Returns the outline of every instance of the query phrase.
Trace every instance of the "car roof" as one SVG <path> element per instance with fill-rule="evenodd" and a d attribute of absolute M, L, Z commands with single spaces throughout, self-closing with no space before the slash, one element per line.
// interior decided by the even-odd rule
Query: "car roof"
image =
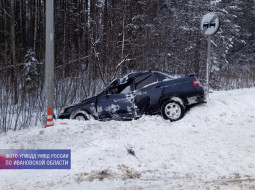
<path fill-rule="evenodd" d="M 173 79 L 176 78 L 176 77 L 169 75 L 168 74 L 157 71 L 146 71 L 144 72 L 134 72 L 129 74 L 124 77 L 125 78 L 131 79 L 132 78 L 138 77 L 149 74 L 154 74 L 161 79 L 163 78 L 167 78 L 165 77 Z"/>
<path fill-rule="evenodd" d="M 138 77 L 146 74 L 153 73 L 150 71 L 148 72 L 134 72 L 127 75 L 127 77 L 128 79 Z"/>

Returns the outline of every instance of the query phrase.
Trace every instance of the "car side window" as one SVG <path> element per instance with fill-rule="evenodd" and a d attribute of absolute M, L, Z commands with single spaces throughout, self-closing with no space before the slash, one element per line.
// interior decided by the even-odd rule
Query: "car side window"
<path fill-rule="evenodd" d="M 157 77 L 153 74 L 150 75 L 143 79 L 137 82 L 135 86 L 136 90 L 144 88 L 145 86 L 149 85 L 158 81 Z"/>

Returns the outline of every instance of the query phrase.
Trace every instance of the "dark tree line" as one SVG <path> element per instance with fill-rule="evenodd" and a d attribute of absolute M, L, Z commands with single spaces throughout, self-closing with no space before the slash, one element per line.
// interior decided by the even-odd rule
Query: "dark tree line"
<path fill-rule="evenodd" d="M 195 73 L 203 83 L 205 79 L 206 57 L 206 37 L 201 34 L 199 26 L 202 16 L 208 12 L 218 12 L 221 22 L 220 31 L 212 38 L 212 50 L 211 87 L 215 89 L 231 89 L 255 86 L 255 4 L 254 0 L 241 1 L 237 0 L 223 0 L 219 1 L 213 0 L 55 0 L 55 78 L 56 106 L 57 110 L 66 105 L 95 94 L 115 77 L 133 71 L 156 70 L 172 74 L 184 74 Z M 44 81 L 45 33 L 45 6 L 46 0 L 0 0 L 0 109 L 0 128 L 6 131 L 8 128 L 15 129 L 23 128 L 32 123 L 39 121 L 41 113 L 45 110 L 43 93 Z M 34 120 L 28 119 L 33 115 Z"/>

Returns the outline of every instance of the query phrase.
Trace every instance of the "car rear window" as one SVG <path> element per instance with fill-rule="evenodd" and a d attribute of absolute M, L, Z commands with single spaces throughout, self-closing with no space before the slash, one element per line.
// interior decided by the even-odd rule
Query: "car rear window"
<path fill-rule="evenodd" d="M 149 85 L 158 81 L 157 77 L 153 74 L 149 73 L 151 74 L 144 75 L 136 78 L 135 81 L 135 87 L 136 89 L 140 89 L 144 87 Z"/>

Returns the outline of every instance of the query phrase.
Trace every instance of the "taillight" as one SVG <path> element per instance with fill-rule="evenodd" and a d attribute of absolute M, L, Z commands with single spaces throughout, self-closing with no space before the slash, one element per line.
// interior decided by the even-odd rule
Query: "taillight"
<path fill-rule="evenodd" d="M 201 85 L 199 84 L 201 83 L 197 80 L 193 80 L 192 82 L 194 87 Z"/>

